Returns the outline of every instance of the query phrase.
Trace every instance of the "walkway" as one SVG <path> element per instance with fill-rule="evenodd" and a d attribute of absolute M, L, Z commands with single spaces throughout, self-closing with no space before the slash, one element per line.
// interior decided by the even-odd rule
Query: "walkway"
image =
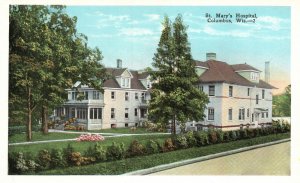
<path fill-rule="evenodd" d="M 154 173 L 149 175 L 290 175 L 290 142 L 283 143 L 274 145 L 252 150 L 240 153 L 218 158 L 196 163 L 191 164 Z"/>

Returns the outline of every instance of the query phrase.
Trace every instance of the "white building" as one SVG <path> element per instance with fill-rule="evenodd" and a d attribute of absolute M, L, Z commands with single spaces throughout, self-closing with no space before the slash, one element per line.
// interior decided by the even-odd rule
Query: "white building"
<path fill-rule="evenodd" d="M 198 88 L 208 95 L 209 101 L 205 112 L 206 118 L 202 121 L 194 122 L 188 122 L 186 126 L 197 126 L 201 129 L 210 128 L 218 128 L 224 130 L 229 130 L 250 127 L 257 127 L 270 124 L 272 121 L 272 89 L 276 88 L 259 78 L 261 71 L 247 64 L 230 65 L 225 62 L 217 61 L 215 53 L 208 53 L 206 62 L 195 61 L 196 69 L 199 79 Z M 103 94 L 96 90 L 80 84 L 80 82 L 75 83 L 74 89 L 67 89 L 68 95 L 68 101 L 60 108 L 56 109 L 55 116 L 60 116 L 64 115 L 68 118 L 76 118 L 78 122 L 86 126 L 88 130 L 122 127 L 138 126 L 142 121 L 147 120 L 147 115 L 148 101 L 150 98 L 149 90 L 151 87 L 150 77 L 149 73 L 145 72 L 134 71 L 121 67 L 122 61 L 117 59 L 117 68 L 108 68 L 107 71 L 113 78 L 104 82 L 104 93 Z M 80 100 L 77 99 L 78 93 L 81 93 L 84 99 Z"/>
<path fill-rule="evenodd" d="M 217 61 L 215 54 L 211 53 L 207 54 L 208 60 L 204 62 L 196 61 L 196 71 L 199 77 L 199 81 L 198 88 L 208 95 L 209 99 L 209 103 L 206 110 L 206 117 L 203 121 L 197 122 L 192 122 L 188 123 L 188 126 L 194 126 L 196 125 L 201 128 L 218 128 L 224 130 L 229 130 L 250 127 L 257 127 L 270 124 L 272 121 L 272 89 L 276 88 L 259 78 L 261 71 L 245 63 L 245 64 L 230 65 L 225 62 Z"/>
<path fill-rule="evenodd" d="M 145 72 L 133 71 L 126 68 L 121 68 L 121 61 L 119 59 L 117 68 L 107 68 L 107 72 L 113 77 L 110 79 L 105 81 L 103 84 L 104 94 L 98 91 L 85 85 L 81 85 L 80 82 L 75 83 L 74 88 L 65 90 L 68 92 L 68 100 L 62 107 L 55 109 L 55 116 L 61 117 L 66 115 L 66 119 L 72 118 L 76 118 L 77 122 L 86 127 L 86 129 L 91 130 L 120 127 L 126 127 L 137 126 L 141 122 L 147 119 L 147 100 L 150 92 L 146 92 L 151 88 L 151 85 L 149 73 Z M 78 99 L 79 93 L 84 97 L 80 100 Z"/>

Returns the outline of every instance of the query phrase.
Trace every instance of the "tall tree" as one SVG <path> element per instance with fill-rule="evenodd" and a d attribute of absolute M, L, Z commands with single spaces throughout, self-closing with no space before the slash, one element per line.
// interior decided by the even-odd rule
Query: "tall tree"
<path fill-rule="evenodd" d="M 17 100 L 22 100 L 27 102 L 27 140 L 31 140 L 31 117 L 32 113 L 37 107 L 41 108 L 42 125 L 44 134 L 48 132 L 47 122 L 49 111 L 63 102 L 66 98 L 64 89 L 72 86 L 77 80 L 101 90 L 101 85 L 104 74 L 104 69 L 100 62 L 102 55 L 98 48 L 92 49 L 87 47 L 87 36 L 77 33 L 76 26 L 77 18 L 68 16 L 64 11 L 65 6 L 28 6 L 12 5 L 10 8 L 10 74 L 9 78 L 10 92 L 10 106 L 14 105 Z"/>
<path fill-rule="evenodd" d="M 290 117 L 291 115 L 291 85 L 288 85 L 285 89 L 285 93 L 273 97 L 273 110 L 272 110 L 273 116 L 282 117 Z"/>
<path fill-rule="evenodd" d="M 158 122 L 168 124 L 170 120 L 172 123 L 172 132 L 176 134 L 176 123 L 177 121 L 183 124 L 189 120 L 194 120 L 198 121 L 204 119 L 204 111 L 208 102 L 208 96 L 201 91 L 196 89 L 195 85 L 198 80 L 194 63 L 192 59 L 190 45 L 188 41 L 188 36 L 186 32 L 187 28 L 184 24 L 181 15 L 178 15 L 172 25 L 168 17 L 166 15 L 163 24 L 163 28 L 158 47 L 153 59 L 153 66 L 156 70 L 151 73 L 152 79 L 156 81 L 153 85 L 153 89 L 150 102 L 149 111 L 150 118 Z"/>

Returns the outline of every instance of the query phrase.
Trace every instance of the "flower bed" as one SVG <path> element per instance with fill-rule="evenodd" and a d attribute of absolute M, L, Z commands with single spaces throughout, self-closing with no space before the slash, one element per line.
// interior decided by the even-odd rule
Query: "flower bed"
<path fill-rule="evenodd" d="M 79 142 L 82 141 L 104 141 L 105 139 L 104 137 L 98 134 L 83 134 L 79 136 L 79 137 L 75 140 Z"/>

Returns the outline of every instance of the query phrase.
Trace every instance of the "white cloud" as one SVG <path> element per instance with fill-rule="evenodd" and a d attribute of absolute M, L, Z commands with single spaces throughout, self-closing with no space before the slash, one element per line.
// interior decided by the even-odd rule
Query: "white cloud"
<path fill-rule="evenodd" d="M 155 21 L 160 19 L 160 15 L 158 14 L 144 14 L 143 16 L 147 17 L 149 21 Z"/>
<path fill-rule="evenodd" d="M 211 27 L 207 26 L 205 26 L 203 30 L 203 32 L 210 35 L 219 36 L 224 36 L 241 37 L 247 37 L 251 36 L 251 34 L 249 30 L 248 32 L 239 30 L 223 31 L 217 30 Z"/>
<path fill-rule="evenodd" d="M 152 30 L 144 28 L 122 28 L 119 33 L 120 36 L 124 35 L 125 36 L 141 36 L 148 35 L 152 35 L 155 33 Z"/>
<path fill-rule="evenodd" d="M 187 31 L 190 33 L 201 33 L 203 31 L 200 29 L 189 28 Z"/>

